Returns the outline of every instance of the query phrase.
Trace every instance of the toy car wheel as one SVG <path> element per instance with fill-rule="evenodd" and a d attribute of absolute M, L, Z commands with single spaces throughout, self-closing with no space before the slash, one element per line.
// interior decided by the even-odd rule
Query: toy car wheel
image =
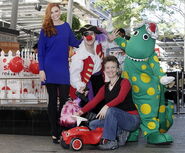
<path fill-rule="evenodd" d="M 70 143 L 70 149 L 77 151 L 81 150 L 83 146 L 82 140 L 79 138 L 73 138 Z"/>
<path fill-rule="evenodd" d="M 66 144 L 64 140 L 61 138 L 60 141 L 60 145 L 65 149 L 69 149 L 69 144 Z"/>

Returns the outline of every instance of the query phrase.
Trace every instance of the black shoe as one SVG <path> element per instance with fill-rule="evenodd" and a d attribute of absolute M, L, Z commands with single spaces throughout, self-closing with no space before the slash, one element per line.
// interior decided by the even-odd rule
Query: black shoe
<path fill-rule="evenodd" d="M 124 130 L 122 130 L 120 134 L 118 136 L 118 145 L 120 146 L 124 146 L 126 142 L 129 135 L 129 132 Z"/>
<path fill-rule="evenodd" d="M 53 143 L 58 144 L 60 143 L 60 139 L 54 136 L 52 136 L 52 139 Z"/>
<path fill-rule="evenodd" d="M 117 141 L 118 140 L 108 140 L 107 143 L 98 145 L 98 148 L 101 150 L 113 150 L 118 148 L 119 147 Z"/>

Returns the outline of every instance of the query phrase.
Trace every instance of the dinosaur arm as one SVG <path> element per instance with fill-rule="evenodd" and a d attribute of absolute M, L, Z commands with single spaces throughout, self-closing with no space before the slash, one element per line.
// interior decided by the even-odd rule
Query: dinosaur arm
<path fill-rule="evenodd" d="M 114 40 L 118 46 L 122 48 L 124 51 L 127 43 L 126 39 L 122 38 L 123 37 L 119 37 Z"/>
<path fill-rule="evenodd" d="M 149 64 L 152 69 L 154 73 L 154 75 L 158 76 L 160 79 L 161 77 L 166 75 L 166 72 L 165 74 L 160 66 L 159 60 L 157 54 L 154 52 L 149 58 Z"/>

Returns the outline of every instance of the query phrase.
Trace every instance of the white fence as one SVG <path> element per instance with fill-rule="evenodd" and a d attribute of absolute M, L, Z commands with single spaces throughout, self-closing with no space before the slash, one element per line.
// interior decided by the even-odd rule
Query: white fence
<path fill-rule="evenodd" d="M 37 54 L 30 53 L 29 51 L 17 51 L 16 53 L 12 53 L 10 50 L 7 54 L 2 51 L 0 54 L 0 104 L 29 104 L 46 103 L 47 101 L 47 95 L 46 91 L 45 86 L 41 86 L 41 83 L 39 79 L 38 72 L 39 72 Z"/>

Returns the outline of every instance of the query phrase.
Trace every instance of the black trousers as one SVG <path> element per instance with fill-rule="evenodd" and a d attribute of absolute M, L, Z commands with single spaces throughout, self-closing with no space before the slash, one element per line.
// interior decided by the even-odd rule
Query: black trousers
<path fill-rule="evenodd" d="M 49 120 L 51 127 L 51 135 L 57 137 L 61 136 L 60 135 L 61 130 L 59 123 L 60 113 L 63 106 L 68 99 L 69 97 L 69 93 L 70 85 L 58 84 L 46 84 L 46 86 L 49 98 L 48 109 L 48 114 Z M 59 98 L 59 102 L 58 104 L 58 100 Z"/>

